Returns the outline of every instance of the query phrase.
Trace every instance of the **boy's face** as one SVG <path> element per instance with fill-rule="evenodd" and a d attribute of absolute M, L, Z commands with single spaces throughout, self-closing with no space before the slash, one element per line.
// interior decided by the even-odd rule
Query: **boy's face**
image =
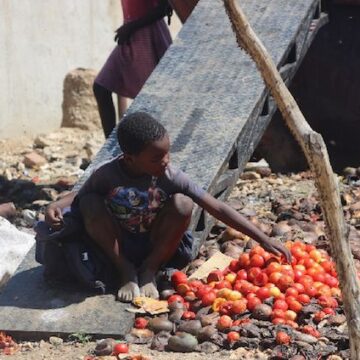
<path fill-rule="evenodd" d="M 158 140 L 147 145 L 144 150 L 140 153 L 136 155 L 131 156 L 134 168 L 138 171 L 144 173 L 154 176 L 159 177 L 164 175 L 166 168 L 169 163 L 170 159 L 170 153 L 169 155 L 170 145 L 169 136 L 166 134 L 162 139 Z"/>

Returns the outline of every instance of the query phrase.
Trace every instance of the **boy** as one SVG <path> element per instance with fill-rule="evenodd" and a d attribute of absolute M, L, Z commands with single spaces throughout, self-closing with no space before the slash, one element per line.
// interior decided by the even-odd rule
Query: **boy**
<path fill-rule="evenodd" d="M 155 298 L 159 296 L 154 277 L 161 266 L 182 257 L 189 261 L 191 242 L 187 230 L 191 217 L 194 202 L 226 224 L 248 235 L 259 243 L 266 249 L 278 255 L 283 254 L 287 260 L 292 260 L 289 251 L 280 243 L 269 238 L 251 223 L 226 204 L 216 199 L 193 182 L 181 171 L 170 165 L 169 151 L 170 147 L 169 137 L 164 127 L 149 115 L 139 112 L 126 116 L 119 125 L 117 135 L 123 155 L 103 165 L 91 175 L 75 197 L 74 192 L 63 199 L 50 205 L 46 212 L 46 221 L 54 228 L 61 226 L 61 210 L 75 198 L 72 205 L 72 211 L 80 210 L 87 233 L 95 243 L 99 245 L 118 270 L 121 278 L 118 299 L 122 301 L 130 301 L 139 294 Z"/>

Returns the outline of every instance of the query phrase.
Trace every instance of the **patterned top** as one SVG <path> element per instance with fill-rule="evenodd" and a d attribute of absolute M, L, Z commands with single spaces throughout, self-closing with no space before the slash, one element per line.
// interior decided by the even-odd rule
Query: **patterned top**
<path fill-rule="evenodd" d="M 80 190 L 77 197 L 79 199 L 86 194 L 91 193 L 96 193 L 103 196 L 108 209 L 118 221 L 120 226 L 124 229 L 133 233 L 146 232 L 150 230 L 153 221 L 160 210 L 171 195 L 177 193 L 181 193 L 192 198 L 195 202 L 203 197 L 206 192 L 195 183 L 183 172 L 175 167 L 169 166 L 166 170 L 164 175 L 158 178 L 147 175 L 136 177 L 130 177 L 124 170 L 119 157 L 103 165 L 94 172 L 85 183 Z M 77 204 L 76 200 L 73 204 Z"/>

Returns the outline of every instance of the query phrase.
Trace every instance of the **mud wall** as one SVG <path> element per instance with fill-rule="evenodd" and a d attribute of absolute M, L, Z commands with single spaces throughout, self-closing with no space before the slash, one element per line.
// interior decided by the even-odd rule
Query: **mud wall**
<path fill-rule="evenodd" d="M 339 171 L 346 166 L 360 166 L 360 141 L 358 140 L 360 131 L 360 6 L 348 6 L 327 2 L 326 7 L 331 21 L 321 29 L 308 52 L 291 85 L 290 89 L 297 101 L 306 118 L 314 130 L 322 134 L 327 146 L 332 164 L 335 170 Z M 298 147 L 294 142 L 287 129 L 283 124 L 280 114 L 277 113 L 273 119 L 258 148 L 258 156 L 265 156 L 275 171 L 297 170 L 305 168 L 306 163 Z"/>
<path fill-rule="evenodd" d="M 50 131 L 58 127 L 61 123 L 62 113 L 61 105 L 62 101 L 63 81 L 67 73 L 74 68 L 81 67 L 98 69 L 103 63 L 114 45 L 113 38 L 113 32 L 122 21 L 120 4 L 119 0 L 12 0 L 0 0 L 0 138 Z"/>

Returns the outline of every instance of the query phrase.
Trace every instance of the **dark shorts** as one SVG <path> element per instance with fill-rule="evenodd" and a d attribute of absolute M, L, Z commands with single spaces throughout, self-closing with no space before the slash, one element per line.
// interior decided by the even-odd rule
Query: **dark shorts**
<path fill-rule="evenodd" d="M 140 266 L 142 263 L 150 253 L 152 249 L 151 248 L 150 233 L 132 233 L 124 231 L 124 237 L 122 240 L 122 250 L 126 258 L 137 266 Z M 193 253 L 193 240 L 194 240 L 190 231 L 186 231 L 175 253 L 168 263 L 164 264 L 163 268 L 168 269 L 181 269 L 187 265 L 193 258 L 192 251 Z"/>

